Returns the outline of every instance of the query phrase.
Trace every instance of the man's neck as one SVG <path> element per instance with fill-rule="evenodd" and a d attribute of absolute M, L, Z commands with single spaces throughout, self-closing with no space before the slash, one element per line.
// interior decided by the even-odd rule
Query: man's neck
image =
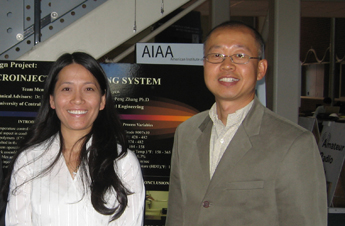
<path fill-rule="evenodd" d="M 229 114 L 232 114 L 248 105 L 253 99 L 252 99 L 249 101 L 240 103 L 228 101 L 218 101 L 216 100 L 217 109 L 217 113 L 219 120 L 221 120 L 224 125 L 228 124 L 227 123 L 227 119 Z"/>

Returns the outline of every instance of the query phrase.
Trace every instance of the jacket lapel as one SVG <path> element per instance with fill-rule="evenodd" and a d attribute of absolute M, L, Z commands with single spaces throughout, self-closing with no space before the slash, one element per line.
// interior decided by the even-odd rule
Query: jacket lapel
<path fill-rule="evenodd" d="M 198 150 L 199 160 L 201 165 L 202 171 L 202 175 L 205 175 L 204 179 L 203 177 L 203 181 L 205 181 L 210 182 L 209 161 L 209 155 L 210 139 L 212 127 L 213 124 L 211 119 L 210 119 L 208 115 L 203 122 L 199 127 L 201 133 L 199 137 L 196 141 L 197 146 Z"/>
<path fill-rule="evenodd" d="M 218 183 L 222 183 L 227 174 L 228 175 L 230 171 L 231 173 L 231 169 L 236 166 L 236 165 L 249 150 L 251 149 L 252 145 L 248 136 L 245 132 L 243 126 L 240 126 L 233 139 L 228 146 L 221 159 L 218 165 L 212 178 L 211 183 L 209 189 L 213 189 Z"/>
<path fill-rule="evenodd" d="M 259 134 L 262 117 L 264 112 L 264 108 L 258 100 L 259 99 L 255 98 L 254 103 L 251 109 L 246 117 L 239 127 L 237 131 L 232 140 L 228 146 L 221 159 L 217 167 L 213 176 L 208 190 L 213 189 L 218 183 L 222 183 L 225 177 L 231 172 L 232 168 L 236 166 L 247 152 L 252 148 L 251 137 Z"/>

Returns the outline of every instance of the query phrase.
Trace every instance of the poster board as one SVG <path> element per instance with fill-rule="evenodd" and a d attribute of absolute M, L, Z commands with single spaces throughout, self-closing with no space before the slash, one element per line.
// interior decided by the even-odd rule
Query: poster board
<path fill-rule="evenodd" d="M 52 64 L 51 62 L 29 62 L 7 61 L 0 61 L 0 152 L 2 156 L 2 163 L 5 175 L 6 174 L 8 165 L 18 146 L 19 141 L 26 135 L 29 128 L 33 123 L 38 110 L 40 106 L 41 97 L 43 93 L 44 82 Z"/>
<path fill-rule="evenodd" d="M 161 65 L 126 64 L 101 64 L 108 77 L 115 104 L 114 106 L 119 114 L 127 134 L 130 149 L 135 152 L 141 165 L 147 194 L 145 213 L 145 225 L 164 226 L 165 222 L 169 184 L 170 162 L 174 133 L 177 126 L 182 122 L 199 112 L 210 108 L 214 101 L 214 97 L 206 88 L 203 78 L 203 68 L 199 66 Z M 39 108 L 45 79 L 53 62 L 30 62 L 0 61 L 0 148 L 3 166 L 5 174 L 8 165 L 18 146 L 18 142 L 26 135 L 28 129 L 32 124 Z"/>
<path fill-rule="evenodd" d="M 345 124 L 329 121 L 324 121 L 323 124 L 323 129 L 321 135 L 319 143 L 319 148 L 323 163 L 327 182 L 328 204 L 329 207 L 345 207 L 345 193 L 344 195 L 345 187 L 345 174 L 343 169 L 343 165 L 345 156 Z"/>
<path fill-rule="evenodd" d="M 299 117 L 298 120 L 298 125 L 299 125 L 308 130 L 312 132 L 315 138 L 317 143 L 319 142 L 320 138 L 320 131 L 318 126 L 318 122 L 316 118 L 312 117 Z"/>
<path fill-rule="evenodd" d="M 203 68 L 195 66 L 163 65 L 123 64 L 108 64 L 102 65 L 111 82 L 111 88 L 117 103 L 116 107 L 120 114 L 121 119 L 129 137 L 129 141 L 130 149 L 134 150 L 137 155 L 142 167 L 144 178 L 147 196 L 145 212 L 145 225 L 164 225 L 167 207 L 170 169 L 170 162 L 173 140 L 173 136 L 176 128 L 179 124 L 195 114 L 199 112 L 210 108 L 214 101 L 214 97 L 207 89 L 203 80 Z"/>

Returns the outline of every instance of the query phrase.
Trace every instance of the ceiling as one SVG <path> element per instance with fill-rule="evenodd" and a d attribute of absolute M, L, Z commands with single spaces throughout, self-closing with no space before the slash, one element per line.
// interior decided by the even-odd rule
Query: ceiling
<path fill-rule="evenodd" d="M 345 18 L 345 0 L 332 0 L 334 1 L 326 0 L 301 0 L 301 17 L 328 17 Z M 230 0 L 230 16 L 266 16 L 268 9 L 269 0 Z M 201 5 L 196 9 L 204 15 L 208 15 L 210 11 L 209 8 L 209 0 Z M 190 4 L 196 1 L 197 0 L 192 0 Z"/>

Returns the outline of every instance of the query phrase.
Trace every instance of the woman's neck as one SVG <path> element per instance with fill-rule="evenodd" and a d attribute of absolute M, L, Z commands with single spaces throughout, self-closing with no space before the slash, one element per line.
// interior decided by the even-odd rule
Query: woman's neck
<path fill-rule="evenodd" d="M 63 148 L 63 152 L 72 153 L 79 153 L 81 149 L 83 142 L 87 133 L 83 132 L 73 131 L 74 132 L 63 130 L 61 130 L 61 133 L 63 141 L 64 146 Z"/>

